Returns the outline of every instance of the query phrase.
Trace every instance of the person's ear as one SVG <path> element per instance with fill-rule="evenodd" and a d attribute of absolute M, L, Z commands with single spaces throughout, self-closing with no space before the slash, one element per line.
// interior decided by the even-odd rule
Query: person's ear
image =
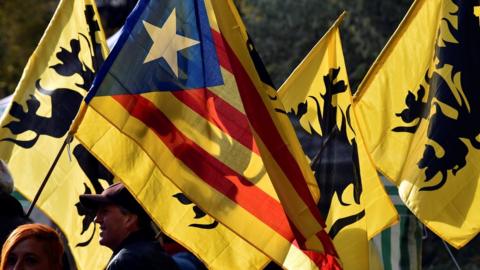
<path fill-rule="evenodd" d="M 138 216 L 136 214 L 128 213 L 126 219 L 126 226 L 131 229 L 137 229 L 139 221 L 138 220 Z"/>

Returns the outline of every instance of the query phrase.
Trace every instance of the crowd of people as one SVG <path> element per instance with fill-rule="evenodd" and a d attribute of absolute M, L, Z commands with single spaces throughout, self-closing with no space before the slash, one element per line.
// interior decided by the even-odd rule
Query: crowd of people
<path fill-rule="evenodd" d="M 100 226 L 100 244 L 112 250 L 113 254 L 106 267 L 107 270 L 136 269 L 154 269 L 189 270 L 206 269 L 200 260 L 187 251 L 183 251 L 170 254 L 165 250 L 155 225 L 142 207 L 121 183 L 116 183 L 105 189 L 101 194 L 89 194 L 80 196 L 80 201 L 84 207 L 95 213 L 95 222 Z M 34 223 L 26 216 L 21 205 L 11 194 L 13 190 L 13 180 L 5 163 L 0 161 L 0 204 L 2 208 L 0 215 L 0 241 L 1 253 L 0 270 L 58 270 L 69 269 L 61 236 L 56 230 L 47 225 Z"/>

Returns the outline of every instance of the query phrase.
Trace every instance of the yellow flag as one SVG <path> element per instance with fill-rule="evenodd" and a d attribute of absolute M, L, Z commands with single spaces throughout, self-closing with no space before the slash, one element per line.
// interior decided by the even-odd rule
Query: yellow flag
<path fill-rule="evenodd" d="M 319 184 L 321 195 L 319 206 L 326 215 L 326 229 L 333 241 L 345 269 L 369 269 L 369 239 L 398 220 L 395 208 L 386 194 L 374 168 L 368 157 L 362 138 L 356 131 L 356 119 L 351 110 L 352 100 L 338 26 L 344 16 L 342 15 L 293 72 L 279 90 L 279 96 L 287 110 L 305 131 L 307 138 L 320 140 L 322 144 L 314 151 L 312 162 Z"/>
<path fill-rule="evenodd" d="M 472 1 L 434 0 L 419 0 L 414 2 L 408 14 L 363 81 L 355 98 L 354 105 L 361 132 L 365 139 L 368 150 L 376 166 L 398 186 L 399 195 L 412 212 L 433 231 L 454 246 L 458 248 L 464 245 L 480 231 L 480 213 L 475 210 L 480 208 L 480 167 L 478 163 L 480 156 L 480 116 L 478 86 L 480 82 L 480 24 L 477 4 Z"/>
<path fill-rule="evenodd" d="M 210 268 L 250 268 L 237 262 L 256 257 L 252 268 L 262 267 L 260 251 L 287 269 L 313 269 L 325 267 L 339 268 L 333 244 L 323 229 L 323 224 L 308 185 L 318 194 L 314 178 L 286 115 L 276 112 L 282 105 L 276 97 L 276 92 L 265 83 L 265 75 L 260 68 L 260 62 L 232 1 L 217 0 L 193 1 L 170 0 L 165 2 L 141 0 L 129 17 L 117 43 L 102 69 L 86 99 L 86 111 L 78 121 L 77 138 L 119 177 L 166 233 L 192 249 Z M 182 224 L 175 229 L 176 218 L 165 215 L 178 208 L 179 202 L 172 199 L 173 195 L 187 204 L 201 209 L 226 226 L 226 234 L 233 232 L 244 240 L 233 238 L 239 247 L 227 244 L 216 245 L 212 240 L 219 237 L 209 237 L 208 244 L 203 244 L 203 249 L 195 249 L 191 239 L 180 239 L 180 229 L 187 236 L 200 232 L 195 228 L 187 228 Z M 218 254 L 233 254 L 225 264 L 219 265 Z M 231 247 L 238 249 L 237 254 L 232 253 Z M 165 197 L 156 197 L 165 191 Z M 184 213 L 192 215 L 188 208 Z M 212 230 L 208 235 L 219 232 Z"/>
<path fill-rule="evenodd" d="M 3 117 L 0 130 L 0 157 L 7 161 L 15 181 L 15 188 L 28 199 L 32 200 L 61 146 L 83 98 L 91 84 L 96 70 L 100 66 L 107 51 L 102 30 L 94 1 L 86 0 L 62 0 L 38 46 L 28 62 L 13 98 Z M 97 233 L 93 224 L 93 218 L 87 215 L 78 203 L 80 194 L 91 192 L 98 193 L 113 180 L 113 176 L 80 145 L 75 139 L 70 146 L 72 154 L 71 159 L 64 153 L 39 199 L 37 206 L 58 225 L 66 236 L 78 269 L 100 269 L 104 267 L 111 253 L 107 248 L 99 246 Z"/>

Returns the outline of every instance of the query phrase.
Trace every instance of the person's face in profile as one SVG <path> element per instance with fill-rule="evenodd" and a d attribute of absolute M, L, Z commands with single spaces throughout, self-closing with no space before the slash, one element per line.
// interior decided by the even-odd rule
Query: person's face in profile
<path fill-rule="evenodd" d="M 129 235 L 129 227 L 135 215 L 128 213 L 122 212 L 121 208 L 116 205 L 112 204 L 108 204 L 100 206 L 96 213 L 95 222 L 100 225 L 100 244 L 108 247 L 113 250 L 117 249 L 125 238 Z"/>
<path fill-rule="evenodd" d="M 7 258 L 6 266 L 6 270 L 47 270 L 54 269 L 50 263 L 48 259 L 49 257 L 46 249 L 44 244 L 40 241 L 34 238 L 29 238 L 20 242 L 14 246 Z"/>

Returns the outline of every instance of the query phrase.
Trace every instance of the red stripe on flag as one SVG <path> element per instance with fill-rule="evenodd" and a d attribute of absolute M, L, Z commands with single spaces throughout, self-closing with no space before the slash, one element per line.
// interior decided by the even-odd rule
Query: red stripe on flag
<path fill-rule="evenodd" d="M 258 155 L 259 151 L 250 128 L 248 120 L 244 114 L 207 89 L 191 89 L 193 90 L 173 91 L 172 93 L 176 98 L 210 122 L 214 124 L 225 133 L 229 134 L 234 139 Z"/>
<path fill-rule="evenodd" d="M 342 269 L 339 264 L 336 257 L 336 253 L 330 253 L 330 254 L 326 251 L 325 253 L 321 253 L 314 251 L 307 250 L 303 250 L 301 249 L 304 254 L 308 257 L 322 270 L 326 269 L 331 270 L 338 270 Z M 295 239 L 292 243 L 295 247 L 299 247 L 298 243 Z"/>
<path fill-rule="evenodd" d="M 288 149 L 277 129 L 263 101 L 250 77 L 233 51 L 228 44 L 218 32 L 212 31 L 217 50 L 226 51 L 226 57 L 219 57 L 220 64 L 223 66 L 230 66 L 235 77 L 246 113 L 251 125 L 260 137 L 279 166 L 282 169 L 294 188 L 316 219 L 318 223 L 325 227 L 323 220 L 307 186 L 301 170 L 297 162 Z"/>
<path fill-rule="evenodd" d="M 318 252 L 309 250 L 300 249 L 297 240 L 294 240 L 291 244 L 298 248 L 313 262 L 320 268 L 318 269 L 338 270 L 342 269 L 338 263 L 336 256 L 332 256 L 332 254 L 336 254 L 337 253 L 328 254 L 327 252 L 323 253 Z"/>
<path fill-rule="evenodd" d="M 256 217 L 284 238 L 302 251 L 310 260 L 318 266 L 325 266 L 326 262 L 329 265 L 332 260 L 328 255 L 310 251 L 302 250 L 299 246 L 292 233 L 292 229 L 282 206 L 262 190 L 257 187 L 208 153 L 189 139 L 177 129 L 174 125 L 153 103 L 139 95 L 116 95 L 112 97 L 128 111 L 133 116 L 141 121 L 159 137 L 175 156 L 191 169 L 195 173 L 213 188 L 220 192 Z M 329 245 L 323 245 L 328 249 Z M 336 269 L 334 268 L 324 268 L 327 269 Z"/>
<path fill-rule="evenodd" d="M 194 142 L 188 138 L 179 130 L 175 126 L 152 102 L 139 95 L 116 95 L 112 97 L 128 111 L 130 115 L 138 119 L 154 132 L 170 150 L 173 154 L 187 166 L 206 183 L 242 207 L 256 217 L 283 237 L 289 241 L 294 239 L 285 213 L 282 207 L 278 202 L 256 186 L 208 153 Z"/>
<path fill-rule="evenodd" d="M 302 174 L 298 165 L 286 147 L 272 120 L 269 115 L 267 110 L 252 81 L 231 48 L 218 32 L 212 30 L 212 34 L 216 45 L 218 59 L 222 67 L 234 74 L 241 94 L 242 100 L 248 116 L 253 117 L 253 121 L 250 122 L 261 138 L 276 160 L 292 182 L 296 190 L 304 201 L 314 215 L 318 222 L 325 228 L 325 225 L 312 198 Z M 337 256 L 333 243 L 324 230 L 320 230 L 316 235 L 322 243 L 326 254 L 302 250 L 309 258 L 319 266 L 326 266 L 330 269 L 340 269 L 335 258 L 329 255 Z M 299 240 L 306 240 L 292 223 L 292 228 Z M 299 248 L 298 242 L 295 239 L 292 244 Z M 298 183 L 302 189 L 298 190 Z M 288 164 L 293 165 L 292 169 Z M 256 108 L 261 111 L 255 111 Z M 272 148 L 276 150 L 272 152 Z"/>
<path fill-rule="evenodd" d="M 225 48 L 222 37 L 219 33 L 212 29 L 212 35 L 215 45 L 218 59 L 221 66 L 229 72 L 233 74 L 233 70 L 231 66 L 229 61 L 229 57 Z"/>
<path fill-rule="evenodd" d="M 338 257 L 338 255 L 336 251 L 332 241 L 329 236 L 324 229 L 323 231 L 319 231 L 317 234 L 318 239 L 321 241 L 325 251 L 325 253 Z"/>

